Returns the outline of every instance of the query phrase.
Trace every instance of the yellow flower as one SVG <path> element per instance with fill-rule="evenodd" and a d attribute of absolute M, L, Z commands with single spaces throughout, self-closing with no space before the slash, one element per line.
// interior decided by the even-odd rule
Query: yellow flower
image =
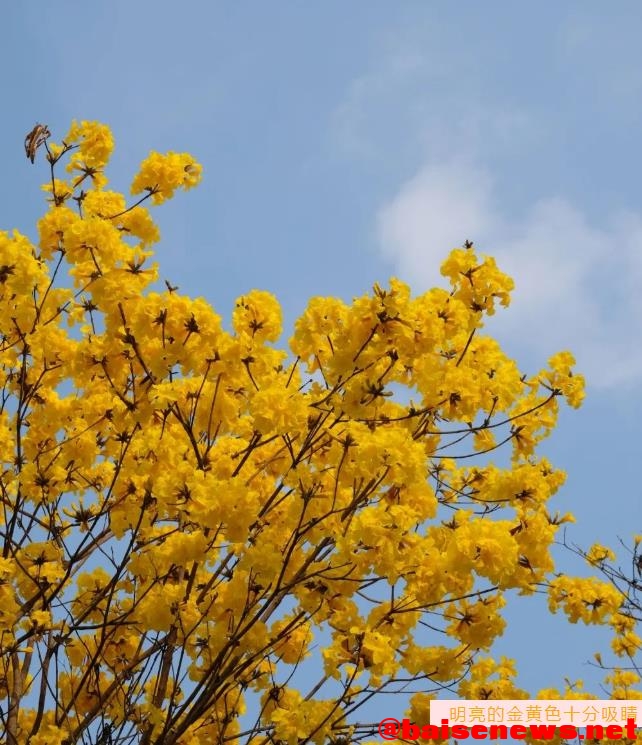
<path fill-rule="evenodd" d="M 255 342 L 276 341 L 281 333 L 282 317 L 280 305 L 272 294 L 264 291 L 254 290 L 237 300 L 235 309 L 232 318 L 233 327 L 237 334 L 243 334 L 252 338 Z"/>
<path fill-rule="evenodd" d="M 586 554 L 586 561 L 591 565 L 600 564 L 607 560 L 611 561 L 615 561 L 616 557 L 613 551 L 599 543 L 594 543 Z"/>
<path fill-rule="evenodd" d="M 291 617 L 287 617 L 273 625 L 271 632 L 274 638 L 278 640 L 275 646 L 275 651 L 279 658 L 288 664 L 297 664 L 308 655 L 308 647 L 312 640 L 312 633 L 309 624 L 298 622 Z"/>
<path fill-rule="evenodd" d="M 114 146 L 114 140 L 110 129 L 106 125 L 93 121 L 83 121 L 79 124 L 74 121 L 65 139 L 66 144 L 79 143 L 79 148 L 72 156 L 67 170 L 80 170 L 84 168 L 97 169 L 103 168 L 109 160 Z"/>
<path fill-rule="evenodd" d="M 562 576 L 554 579 L 549 586 L 549 609 L 555 613 L 561 605 L 571 623 L 576 623 L 580 620 L 587 624 L 594 624 L 603 623 L 619 610 L 622 598 L 618 590 L 608 583 L 595 579 L 574 578 Z"/>
<path fill-rule="evenodd" d="M 187 190 L 197 185 L 201 178 L 202 168 L 188 153 L 178 153 L 170 152 L 163 154 L 152 152 L 143 162 L 132 183 L 131 192 L 134 196 L 146 190 L 151 194 L 153 203 L 159 204 L 172 197 L 176 189 L 181 188 Z"/>

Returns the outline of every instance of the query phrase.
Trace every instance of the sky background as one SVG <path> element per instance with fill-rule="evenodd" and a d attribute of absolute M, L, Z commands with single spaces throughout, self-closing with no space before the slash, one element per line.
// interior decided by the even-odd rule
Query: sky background
<path fill-rule="evenodd" d="M 24 157 L 23 138 L 36 122 L 46 123 L 59 142 L 73 118 L 102 120 L 113 128 L 117 146 L 109 174 L 112 188 L 126 190 L 140 162 L 150 150 L 191 152 L 205 167 L 202 186 L 155 210 L 163 238 L 157 252 L 162 274 L 189 295 L 206 297 L 227 321 L 236 297 L 255 287 L 273 291 L 282 303 L 288 333 L 311 295 L 336 295 L 348 300 L 395 275 L 409 281 L 416 294 L 442 282 L 438 268 L 450 249 L 470 238 L 481 253 L 489 253 L 517 280 L 513 305 L 487 325 L 527 373 L 536 372 L 556 350 L 572 349 L 589 384 L 584 408 L 563 413 L 558 430 L 541 451 L 569 473 L 567 483 L 550 508 L 577 515 L 568 539 L 586 546 L 597 540 L 614 545 L 642 530 L 642 499 L 639 475 L 642 362 L 642 197 L 639 174 L 642 170 L 642 6 L 637 2 L 464 3 L 434 2 L 189 2 L 111 0 L 101 4 L 59 0 L 55 3 L 6 3 L 2 10 L 0 153 L 0 229 L 17 229 L 33 238 L 45 201 L 39 187 L 46 177 L 43 161 L 33 167 Z M 532 692 L 581 677 L 597 694 L 599 677 L 585 662 L 609 637 L 549 614 L 543 597 L 509 603 L 509 629 L 495 649 L 517 659 L 520 684 Z M 568 553 L 559 552 L 560 568 L 577 569 Z"/>

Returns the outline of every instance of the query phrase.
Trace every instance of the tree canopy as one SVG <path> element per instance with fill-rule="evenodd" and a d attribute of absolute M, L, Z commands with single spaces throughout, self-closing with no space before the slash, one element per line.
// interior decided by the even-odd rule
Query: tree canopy
<path fill-rule="evenodd" d="M 0 233 L 0 436 L 2 459 L 0 529 L 0 721 L 8 745 L 118 744 L 201 745 L 226 742 L 349 743 L 374 737 L 377 730 L 359 718 L 359 709 L 384 692 L 410 692 L 410 717 L 426 722 L 429 700 L 447 685 L 468 698 L 522 698 L 512 661 L 486 656 L 505 624 L 501 613 L 509 591 L 529 596 L 547 586 L 552 611 L 561 606 L 574 621 L 607 622 L 621 607 L 621 595 L 609 582 L 555 576 L 549 547 L 570 515 L 553 514 L 549 503 L 565 476 L 536 450 L 556 425 L 559 404 L 580 405 L 584 382 L 569 352 L 556 353 L 538 373 L 526 376 L 484 329 L 485 319 L 509 301 L 514 282 L 469 242 L 452 251 L 441 266 L 446 285 L 416 296 L 397 278 L 350 303 L 331 297 L 312 298 L 288 341 L 283 341 L 281 309 L 274 295 L 254 288 L 237 299 L 229 329 L 207 300 L 187 297 L 162 277 L 152 249 L 161 237 L 148 209 L 199 183 L 202 168 L 188 153 L 150 153 L 132 180 L 131 199 L 108 189 L 105 171 L 114 143 L 108 126 L 83 120 L 56 145 L 44 126 L 25 142 L 29 159 L 48 163 L 47 206 L 33 242 L 20 232 Z"/>

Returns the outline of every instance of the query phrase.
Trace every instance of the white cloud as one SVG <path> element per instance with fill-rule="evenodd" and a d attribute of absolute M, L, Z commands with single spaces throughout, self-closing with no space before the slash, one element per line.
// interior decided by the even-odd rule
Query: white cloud
<path fill-rule="evenodd" d="M 434 284 L 440 282 L 439 265 L 446 249 L 461 245 L 468 237 L 490 234 L 496 221 L 490 201 L 493 185 L 485 172 L 467 167 L 465 162 L 453 162 L 423 169 L 403 186 L 395 197 L 379 212 L 379 235 L 383 252 L 399 269 L 404 275 L 414 277 L 423 284 Z"/>
<path fill-rule="evenodd" d="M 406 179 L 376 215 L 379 248 L 398 274 L 409 281 L 416 291 L 444 282 L 438 268 L 450 249 L 472 239 L 480 252 L 491 253 L 516 282 L 512 305 L 489 321 L 489 332 L 498 336 L 529 372 L 559 349 L 571 349 L 592 387 L 611 388 L 635 385 L 642 377 L 642 344 L 636 343 L 642 331 L 642 214 L 622 211 L 589 215 L 563 194 L 546 192 L 564 153 L 564 127 L 570 127 L 568 114 L 543 102 L 528 104 L 508 100 L 503 90 L 476 65 L 474 48 L 457 55 L 444 55 L 445 38 L 421 30 L 421 40 L 411 32 L 399 42 L 393 41 L 362 76 L 354 80 L 334 118 L 335 141 L 349 157 L 364 163 L 382 184 Z M 555 48 L 563 60 L 596 43 L 593 23 L 568 24 L 555 35 Z M 598 184 L 582 184 L 579 170 L 577 185 L 562 167 L 564 188 L 588 195 Z M 615 75 L 612 66 L 593 74 L 618 78 L 619 64 Z"/>
<path fill-rule="evenodd" d="M 549 355 L 563 348 L 572 350 L 578 361 L 578 369 L 585 373 L 591 386 L 606 388 L 632 384 L 642 376 L 642 346 L 637 343 L 642 325 L 642 217 L 631 213 L 613 214 L 606 222 L 606 227 L 596 227 L 580 210 L 561 197 L 539 200 L 520 218 L 504 214 L 498 204 L 489 172 L 468 162 L 456 159 L 422 167 L 378 213 L 378 236 L 382 252 L 417 291 L 445 282 L 437 270 L 447 251 L 471 238 L 480 252 L 494 255 L 499 265 L 514 277 L 516 284 L 512 305 L 489 322 L 490 330 L 529 364 L 543 364 Z"/>

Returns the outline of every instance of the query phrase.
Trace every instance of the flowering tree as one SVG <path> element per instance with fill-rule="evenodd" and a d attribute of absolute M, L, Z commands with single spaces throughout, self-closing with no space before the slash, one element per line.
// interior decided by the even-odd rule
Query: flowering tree
<path fill-rule="evenodd" d="M 595 653 L 592 664 L 604 670 L 604 689 L 610 699 L 617 700 L 642 699 L 642 691 L 639 687 L 642 676 L 642 663 L 639 656 L 642 651 L 642 640 L 638 633 L 642 625 L 642 535 L 634 535 L 631 544 L 621 543 L 626 561 L 619 564 L 614 550 L 596 542 L 587 550 L 564 539 L 563 545 L 582 559 L 589 566 L 600 574 L 603 579 L 565 578 L 565 609 L 571 622 L 576 623 L 579 619 L 589 624 L 598 611 L 603 597 L 609 594 L 613 599 L 612 604 L 618 609 L 606 619 L 612 633 L 611 652 L 623 662 L 615 664 L 604 659 L 600 652 Z M 582 698 L 591 698 L 576 686 L 570 686 L 566 693 L 582 693 Z M 637 740 L 642 742 L 642 730 Z M 554 691 L 546 691 L 553 697 Z"/>
<path fill-rule="evenodd" d="M 43 155 L 50 167 L 48 210 L 39 222 L 35 244 L 19 232 L 0 234 L 1 483 L 0 542 L 0 728 L 8 745 L 69 745 L 81 742 L 200 745 L 223 742 L 356 742 L 375 733 L 357 714 L 375 695 L 402 690 L 410 693 L 410 716 L 425 723 L 430 696 L 447 684 L 467 697 L 518 698 L 526 695 L 511 683 L 512 662 L 480 658 L 505 627 L 501 614 L 507 590 L 530 595 L 552 576 L 551 545 L 559 525 L 571 517 L 550 514 L 548 503 L 565 478 L 535 451 L 555 425 L 560 397 L 578 407 L 584 390 L 569 353 L 556 354 L 544 371 L 526 377 L 483 330 L 484 318 L 508 303 L 512 282 L 488 257 L 477 258 L 471 243 L 452 252 L 441 269 L 451 286 L 414 297 L 398 279 L 349 304 L 334 298 L 312 298 L 286 347 L 279 347 L 281 311 L 273 295 L 254 289 L 237 300 L 230 334 L 207 301 L 182 296 L 169 282 L 161 289 L 151 247 L 160 236 L 147 208 L 197 184 L 202 168 L 186 153 L 150 154 L 132 180 L 133 204 L 107 188 L 104 170 L 114 144 L 107 126 L 82 121 L 57 145 L 40 124 L 25 142 L 30 159 Z M 590 611 L 598 621 L 614 611 L 615 599 L 607 593 Z M 504 444 L 512 456 L 504 467 L 492 464 L 492 452 Z M 562 579 L 552 582 L 551 603 L 568 602 Z"/>

